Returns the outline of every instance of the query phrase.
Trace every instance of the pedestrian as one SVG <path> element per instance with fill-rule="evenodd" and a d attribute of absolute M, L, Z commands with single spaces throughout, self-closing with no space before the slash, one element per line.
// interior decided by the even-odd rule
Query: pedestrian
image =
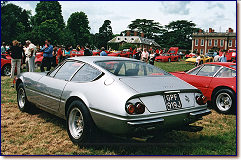
<path fill-rule="evenodd" d="M 61 44 L 58 49 L 57 54 L 58 63 L 61 63 L 63 60 L 63 51 L 62 53 L 63 46 Z"/>
<path fill-rule="evenodd" d="M 72 49 L 71 51 L 71 46 L 70 45 L 66 45 L 66 46 L 63 52 L 63 58 L 64 60 L 71 57 L 72 55 L 71 53 Z"/>
<path fill-rule="evenodd" d="M 142 59 L 141 58 L 141 56 L 142 52 L 140 48 L 138 48 L 134 58 L 138 60 Z"/>
<path fill-rule="evenodd" d="M 28 68 L 29 70 L 27 71 L 31 72 L 34 72 L 35 66 L 35 62 L 36 50 L 37 50 L 35 45 L 33 43 L 32 44 L 30 40 L 27 40 L 26 43 L 26 49 L 25 51 L 26 59 L 29 59 L 27 60 L 28 62 Z"/>
<path fill-rule="evenodd" d="M 141 56 L 141 60 L 147 63 L 148 63 L 148 61 L 149 53 L 148 53 L 146 48 L 144 48 L 142 53 Z"/>
<path fill-rule="evenodd" d="M 214 62 L 219 62 L 219 60 L 220 56 L 218 54 L 214 56 Z"/>
<path fill-rule="evenodd" d="M 53 48 L 53 52 L 52 55 L 53 53 L 52 63 L 52 67 L 56 67 L 57 65 L 56 59 L 58 47 L 56 46 L 54 46 Z"/>
<path fill-rule="evenodd" d="M 225 55 L 226 55 L 226 52 L 223 52 L 222 56 L 219 58 L 219 62 L 227 62 L 227 59 Z"/>
<path fill-rule="evenodd" d="M 80 51 L 81 50 L 80 45 L 77 45 L 76 48 L 77 51 Z"/>
<path fill-rule="evenodd" d="M 7 51 L 6 47 L 6 43 L 4 42 L 2 42 L 1 50 L 1 54 L 6 54 L 6 49 Z"/>
<path fill-rule="evenodd" d="M 93 54 L 91 50 L 90 51 L 90 47 L 91 46 L 87 45 L 85 50 L 84 51 L 84 56 L 92 56 Z"/>
<path fill-rule="evenodd" d="M 43 58 L 40 68 L 42 73 L 43 72 L 45 71 L 44 67 L 47 67 L 47 71 L 50 71 L 51 67 L 51 61 L 53 56 L 52 54 L 53 50 L 53 46 L 49 43 L 51 43 L 50 40 L 46 40 L 45 43 L 46 44 L 42 47 L 41 51 L 43 52 Z"/>
<path fill-rule="evenodd" d="M 151 51 L 150 57 L 149 60 L 149 64 L 154 65 L 156 54 L 154 51 Z"/>
<path fill-rule="evenodd" d="M 22 50 L 20 46 L 19 48 L 19 42 L 16 40 L 15 39 L 12 43 L 12 45 L 7 52 L 8 55 L 9 53 L 12 59 L 11 60 L 11 76 L 9 77 L 14 78 L 15 68 L 17 64 L 17 75 L 20 74 L 21 61 L 22 57 Z"/>
<path fill-rule="evenodd" d="M 103 47 L 102 46 L 100 56 L 108 56 L 106 52 L 105 53 L 105 48 Z"/>
<path fill-rule="evenodd" d="M 195 66 L 199 66 L 201 61 L 200 53 L 196 53 L 197 57 L 196 59 Z"/>

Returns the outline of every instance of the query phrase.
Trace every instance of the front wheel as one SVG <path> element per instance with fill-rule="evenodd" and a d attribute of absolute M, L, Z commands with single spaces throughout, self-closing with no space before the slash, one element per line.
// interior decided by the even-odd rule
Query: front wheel
<path fill-rule="evenodd" d="M 89 112 L 84 104 L 80 101 L 76 100 L 71 103 L 67 112 L 67 131 L 70 138 L 73 143 L 79 145 L 88 142 L 89 142 L 93 139 L 91 139 L 93 131 L 94 125 Z"/>
<path fill-rule="evenodd" d="M 10 76 L 11 74 L 11 65 L 10 64 L 6 64 L 5 67 L 4 65 L 2 70 L 4 75 L 6 76 Z"/>
<path fill-rule="evenodd" d="M 231 90 L 227 89 L 223 89 L 219 90 L 215 95 L 214 100 L 214 105 L 216 108 L 218 112 L 226 114 L 230 113 L 234 110 L 235 106 L 235 98 L 234 94 Z"/>
<path fill-rule="evenodd" d="M 23 83 L 19 84 L 17 92 L 17 98 L 18 106 L 20 111 L 25 112 L 29 110 L 30 104 L 27 99 L 27 98 L 23 84 L 21 84 Z"/>

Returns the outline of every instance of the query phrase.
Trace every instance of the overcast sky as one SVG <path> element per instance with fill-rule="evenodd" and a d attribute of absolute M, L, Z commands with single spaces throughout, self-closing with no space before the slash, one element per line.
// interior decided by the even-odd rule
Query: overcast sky
<path fill-rule="evenodd" d="M 102 25 L 105 19 L 111 20 L 111 24 L 114 34 L 118 34 L 122 31 L 127 29 L 128 24 L 132 21 L 136 19 L 149 19 L 158 22 L 162 25 L 167 25 L 169 22 L 179 20 L 186 20 L 194 22 L 197 26 L 207 31 L 209 27 L 213 28 L 217 32 L 225 32 L 230 26 L 236 32 L 236 1 L 115 1 L 59 1 L 62 7 L 62 14 L 66 23 L 71 14 L 78 11 L 78 12 L 83 11 L 87 15 L 89 20 L 89 24 L 91 28 L 91 33 L 96 33 Z M 32 15 L 36 14 L 35 13 L 35 8 L 38 1 L 13 1 L 11 2 L 25 9 L 32 11 Z"/>

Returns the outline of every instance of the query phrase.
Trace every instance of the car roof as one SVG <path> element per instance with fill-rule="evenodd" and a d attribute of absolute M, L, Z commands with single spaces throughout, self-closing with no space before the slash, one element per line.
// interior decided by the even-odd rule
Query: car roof
<path fill-rule="evenodd" d="M 207 63 L 204 64 L 208 64 L 219 65 L 231 68 L 234 68 L 230 66 L 232 65 L 236 65 L 236 63 L 228 62 L 211 62 Z"/>

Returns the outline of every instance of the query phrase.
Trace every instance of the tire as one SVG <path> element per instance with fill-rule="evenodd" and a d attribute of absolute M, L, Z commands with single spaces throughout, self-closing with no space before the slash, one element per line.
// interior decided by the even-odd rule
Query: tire
<path fill-rule="evenodd" d="M 168 62 L 171 62 L 171 59 L 169 57 Z"/>
<path fill-rule="evenodd" d="M 7 64 L 3 66 L 2 71 L 3 75 L 8 76 L 12 75 L 11 74 L 11 65 L 9 64 Z"/>
<path fill-rule="evenodd" d="M 69 137 L 73 143 L 79 145 L 91 142 L 94 129 L 94 124 L 89 112 L 86 107 L 81 101 L 77 100 L 71 103 L 67 112 L 67 130 Z"/>
<path fill-rule="evenodd" d="M 25 112 L 29 110 L 30 106 L 30 104 L 27 99 L 26 93 L 24 88 L 23 83 L 20 83 L 17 90 L 17 98 L 18 106 L 20 111 Z"/>
<path fill-rule="evenodd" d="M 214 102 L 213 100 L 214 105 L 218 112 L 225 114 L 226 114 L 230 113 L 234 111 L 236 105 L 236 101 L 234 93 L 229 89 L 221 89 L 218 91 L 217 92 L 214 97 Z"/>

